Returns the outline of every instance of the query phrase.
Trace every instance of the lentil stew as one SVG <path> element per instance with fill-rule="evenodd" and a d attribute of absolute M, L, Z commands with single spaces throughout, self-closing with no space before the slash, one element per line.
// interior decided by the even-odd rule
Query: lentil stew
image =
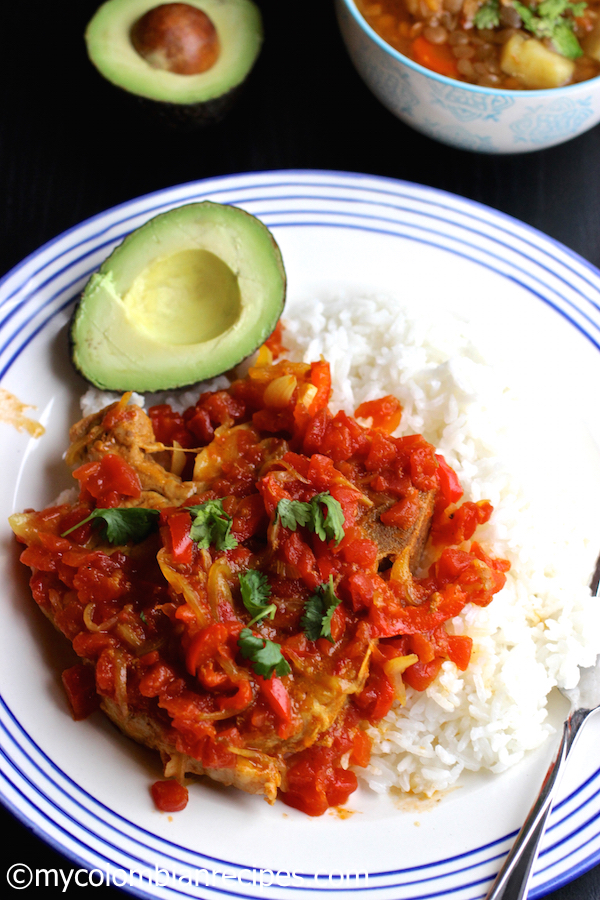
<path fill-rule="evenodd" d="M 391 46 L 412 60 L 442 75 L 479 86 L 513 90 L 554 88 L 587 80 L 600 74 L 600 0 L 572 3 L 567 0 L 545 0 L 527 5 L 516 0 L 385 0 L 356 0 L 357 8 L 369 25 Z"/>

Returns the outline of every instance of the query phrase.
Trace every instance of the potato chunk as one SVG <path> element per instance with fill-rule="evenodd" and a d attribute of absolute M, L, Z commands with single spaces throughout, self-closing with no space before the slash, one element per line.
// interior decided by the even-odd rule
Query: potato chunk
<path fill-rule="evenodd" d="M 507 42 L 503 47 L 501 59 L 501 70 L 507 74 L 518 78 L 527 89 L 540 89 L 558 87 L 566 84 L 571 80 L 574 70 L 574 62 L 548 49 L 539 41 L 533 38 L 525 38 L 522 34 L 516 33 Z"/>

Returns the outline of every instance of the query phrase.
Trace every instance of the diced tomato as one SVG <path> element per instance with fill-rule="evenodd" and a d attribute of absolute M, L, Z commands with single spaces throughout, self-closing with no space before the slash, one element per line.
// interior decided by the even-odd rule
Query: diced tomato
<path fill-rule="evenodd" d="M 378 576 L 373 576 L 364 572 L 353 572 L 342 582 L 341 587 L 343 590 L 348 592 L 353 609 L 357 612 L 369 608 L 372 604 L 377 582 L 381 580 Z"/>
<path fill-rule="evenodd" d="M 371 632 L 373 637 L 385 638 L 405 634 L 429 633 L 449 619 L 454 617 L 460 613 L 468 601 L 468 594 L 458 585 L 450 585 L 439 592 L 434 592 L 429 602 L 418 606 L 410 606 L 404 607 L 396 605 L 393 609 L 389 605 L 371 608 L 368 619 L 371 625 Z"/>
<path fill-rule="evenodd" d="M 237 759 L 236 755 L 230 750 L 226 743 L 213 738 L 204 739 L 202 746 L 201 759 L 203 766 L 214 769 L 234 769 L 236 765 Z"/>
<path fill-rule="evenodd" d="M 351 754 L 349 761 L 351 765 L 356 765 L 364 768 L 368 765 L 371 756 L 372 744 L 371 738 L 367 734 L 367 733 L 359 728 L 357 728 L 353 737 Z"/>
<path fill-rule="evenodd" d="M 94 670 L 92 666 L 83 664 L 77 664 L 63 671 L 62 680 L 72 712 L 74 720 L 80 720 L 86 718 L 99 706 L 100 699 L 96 691 Z"/>
<path fill-rule="evenodd" d="M 69 541 L 82 545 L 88 542 L 94 528 L 91 521 L 78 528 L 74 527 L 88 517 L 90 513 L 90 508 L 86 506 L 76 506 L 71 510 L 62 518 L 60 527 L 61 533 L 69 532 L 68 537 Z"/>
<path fill-rule="evenodd" d="M 319 453 L 323 445 L 324 438 L 328 427 L 332 417 L 327 407 L 318 410 L 308 422 L 304 430 L 302 445 L 303 452 L 308 455 Z"/>
<path fill-rule="evenodd" d="M 317 491 L 322 492 L 329 490 L 332 481 L 335 479 L 336 473 L 332 459 L 322 453 L 316 453 L 310 456 L 309 464 L 306 476 Z"/>
<path fill-rule="evenodd" d="M 118 455 L 108 453 L 99 461 L 85 463 L 73 471 L 73 476 L 80 482 L 82 498 L 90 497 L 96 500 L 98 506 L 105 508 L 116 506 L 126 498 L 138 498 L 141 494 L 141 483 L 138 475 L 134 469 Z"/>
<path fill-rule="evenodd" d="M 238 542 L 242 542 L 247 540 L 255 534 L 259 532 L 267 523 L 268 518 L 263 500 L 260 494 L 254 494 L 243 498 L 237 507 L 233 516 L 232 529 L 232 533 Z"/>
<path fill-rule="evenodd" d="M 150 407 L 148 414 L 151 421 L 156 440 L 170 447 L 176 442 L 182 447 L 189 448 L 195 446 L 192 435 L 186 426 L 183 415 L 173 410 L 169 404 L 161 404 Z"/>
<path fill-rule="evenodd" d="M 320 816 L 330 807 L 344 804 L 358 786 L 356 775 L 352 771 L 333 764 L 334 753 L 329 748 L 314 746 L 302 752 L 292 759 L 287 774 L 287 791 L 281 794 L 281 798 L 286 804 L 311 816 Z"/>
<path fill-rule="evenodd" d="M 116 681 L 118 675 L 117 662 L 114 649 L 111 647 L 107 647 L 100 652 L 97 660 L 95 669 L 96 689 L 100 695 L 115 699 Z"/>
<path fill-rule="evenodd" d="M 277 359 L 286 348 L 283 344 L 283 324 L 280 318 L 274 330 L 265 342 L 265 346 L 269 349 L 272 355 L 273 359 Z"/>
<path fill-rule="evenodd" d="M 412 688 L 419 691 L 424 691 L 434 680 L 437 676 L 441 668 L 443 662 L 443 658 L 435 657 L 433 660 L 423 663 L 419 661 L 408 667 L 403 674 L 403 681 Z"/>
<path fill-rule="evenodd" d="M 214 439 L 214 429 L 211 422 L 209 413 L 206 409 L 200 408 L 194 408 L 191 415 L 186 420 L 186 426 L 196 439 L 200 445 L 207 445 Z"/>
<path fill-rule="evenodd" d="M 362 418 L 372 418 L 372 428 L 381 430 L 391 434 L 400 424 L 402 413 L 402 407 L 398 399 L 391 395 L 386 396 L 376 400 L 363 402 L 355 411 L 356 416 Z"/>
<path fill-rule="evenodd" d="M 448 657 L 461 671 L 465 671 L 468 667 L 471 657 L 473 641 L 469 636 L 463 635 L 448 635 Z"/>
<path fill-rule="evenodd" d="M 319 542 L 321 546 L 319 546 L 316 541 L 312 544 L 315 552 L 317 566 L 321 583 L 325 583 L 329 581 L 330 576 L 336 577 L 340 573 L 343 563 L 339 558 L 335 558 L 329 555 L 329 548 L 323 542 Z"/>
<path fill-rule="evenodd" d="M 410 470 L 412 483 L 418 489 L 422 491 L 427 491 L 434 490 L 438 484 L 437 472 L 439 467 L 434 450 L 432 446 L 423 442 L 424 445 L 416 448 L 410 453 Z"/>
<path fill-rule="evenodd" d="M 320 583 L 320 578 L 314 554 L 310 548 L 305 544 L 297 531 L 287 533 L 281 542 L 283 555 L 286 561 L 296 569 L 303 582 L 309 587 L 313 589 L 317 588 Z"/>
<path fill-rule="evenodd" d="M 46 572 L 55 572 L 57 569 L 57 557 L 50 551 L 45 549 L 40 546 L 29 546 L 20 554 L 20 560 L 23 564 L 28 566 L 35 570 Z"/>
<path fill-rule="evenodd" d="M 76 590 L 81 603 L 86 604 L 90 602 L 105 604 L 115 601 L 126 594 L 130 587 L 130 583 L 125 570 L 125 555 L 116 553 L 109 556 L 99 552 L 89 555 L 88 559 L 80 565 L 73 579 L 73 586 Z"/>
<path fill-rule="evenodd" d="M 97 659 L 102 652 L 107 648 L 116 646 L 117 642 L 116 638 L 112 635 L 106 632 L 100 632 L 92 633 L 82 632 L 73 638 L 73 648 L 78 656 L 84 657 L 92 660 Z"/>
<path fill-rule="evenodd" d="M 366 718 L 373 722 L 377 722 L 389 712 L 393 702 L 395 694 L 394 685 L 383 669 L 381 665 L 374 663 L 364 688 L 361 692 L 354 697 L 354 703 Z"/>
<path fill-rule="evenodd" d="M 187 788 L 175 781 L 157 781 L 151 787 L 151 794 L 157 809 L 164 812 L 174 812 L 183 810 L 186 806 L 189 800 L 189 796 Z"/>
<path fill-rule="evenodd" d="M 260 479 L 257 483 L 257 487 L 263 499 L 264 506 L 266 511 L 269 516 L 274 516 L 276 508 L 280 500 L 285 498 L 290 499 L 280 480 L 278 480 L 272 472 Z"/>
<path fill-rule="evenodd" d="M 357 565 L 365 570 L 370 570 L 374 565 L 377 559 L 378 553 L 378 548 L 376 543 L 366 538 L 353 538 L 349 529 L 344 540 L 340 546 L 340 556 L 348 563 L 352 563 Z"/>
<path fill-rule="evenodd" d="M 395 461 L 397 452 L 395 442 L 382 432 L 375 432 L 372 439 L 371 446 L 367 457 L 365 461 L 365 466 L 368 471 L 376 472 L 389 465 Z"/>
<path fill-rule="evenodd" d="M 159 696 L 163 690 L 175 680 L 175 673 L 171 666 L 161 660 L 157 660 L 144 674 L 140 680 L 139 687 L 140 694 L 145 697 L 150 698 Z"/>
<path fill-rule="evenodd" d="M 397 527 L 404 530 L 410 529 L 413 525 L 418 517 L 421 508 L 418 495 L 415 490 L 411 495 L 404 498 L 380 515 L 380 520 L 384 525 Z"/>
<path fill-rule="evenodd" d="M 455 471 L 449 466 L 444 457 L 440 454 L 434 454 L 439 466 L 437 474 L 441 493 L 447 504 L 457 503 L 463 495 L 463 490 Z"/>
<path fill-rule="evenodd" d="M 220 425 L 232 426 L 237 420 L 244 416 L 246 409 L 244 402 L 241 399 L 232 397 L 230 393 L 224 390 L 209 392 L 202 394 L 196 404 L 196 411 L 205 410 L 209 413 L 210 421 L 213 426 Z"/>
<path fill-rule="evenodd" d="M 317 388 L 317 392 L 312 401 L 308 411 L 312 417 L 321 409 L 327 405 L 331 392 L 331 377 L 329 363 L 323 360 L 312 363 L 310 371 L 310 382 Z"/>
<path fill-rule="evenodd" d="M 484 500 L 476 503 L 466 501 L 456 508 L 448 508 L 439 513 L 436 511 L 432 525 L 431 534 L 432 540 L 435 545 L 444 545 L 459 544 L 471 538 L 478 526 L 488 521 L 494 509 L 489 502 Z"/>

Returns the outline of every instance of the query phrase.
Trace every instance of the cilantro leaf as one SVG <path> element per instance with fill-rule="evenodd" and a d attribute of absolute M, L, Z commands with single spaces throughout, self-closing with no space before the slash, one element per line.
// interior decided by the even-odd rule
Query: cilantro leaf
<path fill-rule="evenodd" d="M 315 532 L 321 540 L 336 540 L 336 546 L 340 543 L 344 536 L 344 516 L 342 508 L 339 502 L 327 492 L 319 494 L 312 498 L 311 505 L 313 508 L 313 527 Z M 326 506 L 326 515 L 323 516 L 322 505 Z"/>
<path fill-rule="evenodd" d="M 516 9 L 520 16 L 524 27 L 535 35 L 537 24 L 540 20 L 538 20 L 533 11 L 518 0 L 513 0 L 513 7 Z"/>
<path fill-rule="evenodd" d="M 242 600 L 246 609 L 253 617 L 249 625 L 253 624 L 268 616 L 273 620 L 277 607 L 273 604 L 267 604 L 271 590 L 265 575 L 257 570 L 250 570 L 239 574 L 239 581 Z"/>
<path fill-rule="evenodd" d="M 478 10 L 474 17 L 473 21 L 476 28 L 481 29 L 492 29 L 499 26 L 500 22 L 500 4 L 499 0 L 488 0 L 488 2 L 484 3 Z"/>
<path fill-rule="evenodd" d="M 578 3 L 573 3 L 568 0 L 542 0 L 537 9 L 538 14 L 542 17 L 550 19 L 554 19 L 558 18 L 568 11 L 575 17 L 582 15 L 588 4 L 584 2 Z"/>
<path fill-rule="evenodd" d="M 212 499 L 188 508 L 193 518 L 190 534 L 191 538 L 196 542 L 201 549 L 208 549 L 211 544 L 218 550 L 227 550 L 235 548 L 239 542 L 231 535 L 232 519 L 223 509 L 222 499 Z"/>
<path fill-rule="evenodd" d="M 292 531 L 296 530 L 297 525 L 305 526 L 308 525 L 311 518 L 310 504 L 300 501 L 283 498 L 278 503 L 276 513 L 277 518 L 281 521 L 282 525 Z"/>
<path fill-rule="evenodd" d="M 243 657 L 251 661 L 256 674 L 268 679 L 274 674 L 280 677 L 287 675 L 291 672 L 291 667 L 282 655 L 280 645 L 269 640 L 256 635 L 248 628 L 244 628 L 239 634 L 238 645 Z"/>
<path fill-rule="evenodd" d="M 310 641 L 316 641 L 321 635 L 321 631 L 324 613 L 324 604 L 320 594 L 313 594 L 307 601 L 304 608 L 304 612 L 300 624 L 300 626 Z"/>
<path fill-rule="evenodd" d="M 569 59 L 574 60 L 583 55 L 583 51 L 570 25 L 565 21 L 555 27 L 552 37 L 552 42 L 557 52 Z"/>
<path fill-rule="evenodd" d="M 523 27 L 539 39 L 549 39 L 557 52 L 565 57 L 573 60 L 583 55 L 583 51 L 574 32 L 574 17 L 581 15 L 588 4 L 580 2 L 574 4 L 568 0 L 544 0 L 536 7 L 532 8 L 525 5 L 518 0 L 513 0 L 513 5 L 522 19 Z M 572 15 L 566 16 L 567 12 Z"/>
<path fill-rule="evenodd" d="M 63 533 L 63 537 L 69 534 L 88 522 L 100 525 L 101 529 L 101 537 L 113 545 L 122 545 L 130 541 L 138 543 L 144 540 L 155 528 L 158 522 L 159 510 L 137 507 L 129 508 L 96 508 L 84 519 Z"/>
<path fill-rule="evenodd" d="M 305 605 L 304 613 L 300 624 L 309 640 L 315 641 L 322 636 L 331 642 L 335 643 L 331 633 L 331 622 L 333 614 L 341 602 L 334 592 L 333 577 L 330 576 L 328 583 L 324 583 L 319 586 L 314 594 L 310 597 Z"/>
<path fill-rule="evenodd" d="M 306 526 L 318 536 L 322 541 L 335 540 L 337 546 L 344 537 L 344 514 L 340 504 L 328 491 L 316 495 L 308 502 L 285 499 L 279 500 L 276 511 L 276 517 L 284 526 L 295 532 L 298 525 Z"/>

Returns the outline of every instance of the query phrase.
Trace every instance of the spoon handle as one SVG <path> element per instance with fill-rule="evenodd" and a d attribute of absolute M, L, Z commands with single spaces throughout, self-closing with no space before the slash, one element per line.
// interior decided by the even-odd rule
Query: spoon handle
<path fill-rule="evenodd" d="M 579 733 L 593 710 L 576 709 L 565 721 L 561 740 L 556 757 L 549 768 L 539 793 L 515 842 L 485 900 L 522 900 L 526 895 L 531 874 L 548 817 L 551 811 L 555 787 L 558 783 L 566 761 Z"/>

